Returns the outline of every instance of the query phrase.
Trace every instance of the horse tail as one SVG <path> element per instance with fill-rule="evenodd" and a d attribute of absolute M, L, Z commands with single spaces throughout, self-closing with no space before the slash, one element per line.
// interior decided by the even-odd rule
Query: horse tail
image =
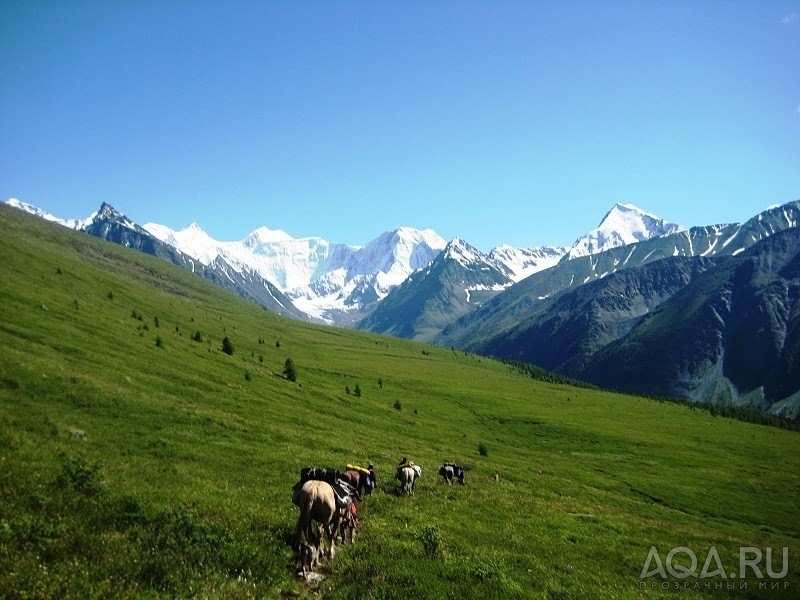
<path fill-rule="evenodd" d="M 313 499 L 310 494 L 301 494 L 299 502 L 300 512 L 300 516 L 297 523 L 296 530 L 298 537 L 302 535 L 308 540 L 310 540 L 312 536 L 311 528 L 312 522 L 312 517 Z"/>

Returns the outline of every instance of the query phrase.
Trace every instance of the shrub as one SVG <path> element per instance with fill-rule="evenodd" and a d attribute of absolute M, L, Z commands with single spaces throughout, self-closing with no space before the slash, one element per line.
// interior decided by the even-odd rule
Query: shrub
<path fill-rule="evenodd" d="M 62 468 L 56 480 L 56 485 L 62 489 L 69 489 L 83 494 L 87 496 L 95 496 L 100 495 L 103 491 L 103 485 L 101 479 L 101 470 L 99 464 L 88 464 L 81 456 L 73 457 L 68 457 L 64 454 L 61 454 Z"/>
<path fill-rule="evenodd" d="M 156 347 L 163 348 L 164 346 L 164 344 L 162 338 L 159 336 L 157 336 L 155 343 Z"/>
<path fill-rule="evenodd" d="M 360 397 L 361 395 L 361 389 L 359 384 L 357 382 L 356 384 L 353 391 L 353 392 L 355 396 Z"/>
<path fill-rule="evenodd" d="M 399 400 L 396 400 L 394 404 L 394 408 L 399 411 L 402 410 L 402 406 Z"/>
<path fill-rule="evenodd" d="M 430 558 L 436 558 L 442 554 L 442 537 L 438 524 L 431 524 L 423 527 L 422 531 L 416 534 L 417 539 L 422 543 L 425 554 Z"/>
<path fill-rule="evenodd" d="M 483 456 L 488 456 L 488 450 L 485 444 L 481 443 L 478 446 L 478 450 L 480 455 Z"/>
<path fill-rule="evenodd" d="M 227 336 L 222 339 L 222 351 L 229 355 L 233 355 L 235 350 L 233 345 L 230 339 Z"/>
<path fill-rule="evenodd" d="M 251 381 L 252 377 L 249 371 L 245 369 L 244 378 L 247 381 Z"/>
<path fill-rule="evenodd" d="M 345 389 L 346 393 L 346 394 L 350 395 L 351 391 L 349 385 L 346 385 Z"/>
<path fill-rule="evenodd" d="M 203 340 L 202 335 L 200 330 L 197 330 L 195 333 L 191 334 L 190 338 L 194 341 L 198 342 L 202 342 Z"/>

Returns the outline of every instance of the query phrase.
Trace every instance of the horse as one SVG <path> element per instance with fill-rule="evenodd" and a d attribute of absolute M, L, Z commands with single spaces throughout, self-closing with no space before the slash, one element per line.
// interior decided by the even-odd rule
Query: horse
<path fill-rule="evenodd" d="M 422 476 L 422 470 L 417 464 L 412 466 L 406 466 L 398 468 L 396 476 L 401 483 L 401 491 L 406 494 L 413 494 L 414 492 L 416 479 Z"/>
<path fill-rule="evenodd" d="M 446 463 L 439 469 L 439 473 L 444 479 L 449 486 L 453 483 L 453 478 L 457 479 L 459 483 L 463 485 L 465 483 L 464 478 L 464 469 L 459 465 L 451 463 Z"/>
<path fill-rule="evenodd" d="M 354 543 L 356 535 L 358 532 L 360 521 L 357 516 L 357 505 L 355 501 L 352 501 L 349 506 L 339 509 L 341 512 L 340 524 L 339 528 L 342 544 L 346 544 L 349 538 L 350 544 Z"/>
<path fill-rule="evenodd" d="M 370 495 L 377 484 L 375 470 L 371 464 L 369 469 L 365 469 L 351 465 L 347 465 L 347 468 L 342 476 L 344 480 L 357 490 L 359 496 L 365 494 Z"/>
<path fill-rule="evenodd" d="M 312 529 L 312 522 L 318 523 L 316 539 L 316 558 L 312 562 L 319 559 L 324 553 L 322 531 L 327 535 L 330 547 L 330 557 L 333 558 L 335 554 L 335 548 L 334 539 L 342 517 L 342 513 L 336 502 L 336 497 L 333 488 L 329 483 L 319 480 L 308 480 L 295 492 L 297 496 L 297 504 L 300 508 L 300 515 L 295 530 L 296 537 L 300 545 L 301 559 L 303 558 L 304 544 L 308 545 L 314 537 Z"/>

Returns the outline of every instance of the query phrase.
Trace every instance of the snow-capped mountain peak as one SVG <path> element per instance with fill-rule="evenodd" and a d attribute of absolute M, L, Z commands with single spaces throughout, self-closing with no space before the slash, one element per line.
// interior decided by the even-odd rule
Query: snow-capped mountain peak
<path fill-rule="evenodd" d="M 435 248 L 440 250 L 444 248 L 446 244 L 445 240 L 432 229 L 419 230 L 411 227 L 404 226 L 396 229 L 393 233 L 400 239 L 412 244 L 425 244 L 431 248 Z"/>
<path fill-rule="evenodd" d="M 487 263 L 486 257 L 479 251 L 459 237 L 455 237 L 449 242 L 444 250 L 444 257 L 452 259 L 464 266 L 469 267 L 478 263 Z"/>
<path fill-rule="evenodd" d="M 244 244 L 249 247 L 254 247 L 265 244 L 286 242 L 294 239 L 291 235 L 281 230 L 272 230 L 264 226 L 262 226 L 250 233 L 243 241 Z"/>
<path fill-rule="evenodd" d="M 656 216 L 646 212 L 631 204 L 621 204 L 617 203 L 604 217 L 598 227 L 577 240 L 567 253 L 564 259 L 569 260 L 577 257 L 596 254 L 614 248 L 656 237 L 660 237 L 673 234 L 685 230 L 683 226 L 663 220 Z"/>
<path fill-rule="evenodd" d="M 138 225 L 133 221 L 117 210 L 113 206 L 106 202 L 103 202 L 98 212 L 93 214 L 94 215 L 85 221 L 88 223 L 94 222 L 95 219 L 101 220 L 112 221 L 133 230 L 138 230 Z"/>
<path fill-rule="evenodd" d="M 446 246 L 446 242 L 434 230 L 420 230 L 409 227 L 401 227 L 384 233 L 358 250 L 349 264 L 349 272 L 353 277 L 357 274 L 363 276 L 370 273 L 376 274 L 376 291 L 379 298 L 384 297 L 392 287 L 400 284 L 412 273 L 428 265 Z"/>
<path fill-rule="evenodd" d="M 143 227 L 146 231 L 158 239 L 174 247 L 189 256 L 198 260 L 202 263 L 208 265 L 221 253 L 219 243 L 208 235 L 195 221 L 181 231 L 175 231 L 165 226 L 154 223 L 146 223 Z"/>
<path fill-rule="evenodd" d="M 29 213 L 49 221 L 54 222 L 71 229 L 82 229 L 93 221 L 98 213 L 95 212 L 85 219 L 63 219 L 55 216 L 37 207 L 14 198 L 9 198 L 6 203 L 11 206 Z"/>

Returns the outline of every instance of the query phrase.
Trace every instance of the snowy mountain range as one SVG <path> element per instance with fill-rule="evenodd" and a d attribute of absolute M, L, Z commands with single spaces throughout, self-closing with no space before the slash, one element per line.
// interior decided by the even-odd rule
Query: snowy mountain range
<path fill-rule="evenodd" d="M 285 232 L 259 227 L 241 241 L 217 242 L 194 223 L 179 232 L 151 222 L 141 227 L 106 203 L 86 219 L 61 219 L 13 198 L 8 204 L 54 222 L 171 261 L 281 315 L 414 339 L 536 365 L 563 375 L 619 390 L 757 408 L 795 419 L 800 417 L 800 269 L 800 201 L 774 206 L 744 222 L 686 228 L 663 220 L 628 204 L 615 204 L 595 229 L 577 239 L 571 247 L 496 248 L 485 255 L 459 237 L 446 243 L 435 231 L 400 227 L 360 247 L 331 243 L 321 238 L 293 238 Z"/>
<path fill-rule="evenodd" d="M 242 240 L 216 241 L 194 222 L 178 232 L 156 222 L 139 225 L 104 203 L 113 212 L 116 225 L 148 234 L 205 267 L 223 264 L 227 272 L 235 272 L 242 276 L 258 275 L 288 297 L 296 309 L 310 319 L 340 326 L 351 326 L 370 314 L 386 296 L 412 274 L 426 268 L 449 244 L 434 231 L 402 227 L 388 231 L 362 246 L 333 243 L 319 237 L 295 238 L 283 231 L 260 226 Z M 631 205 L 618 203 L 606 214 L 598 228 L 581 237 L 570 247 L 547 246 L 522 248 L 500 245 L 485 255 L 456 239 L 449 245 L 453 257 L 460 250 L 460 260 L 482 269 L 497 270 L 501 275 L 490 287 L 494 293 L 511 286 L 535 273 L 553 267 L 560 261 L 600 253 L 614 247 L 683 230 L 681 226 L 666 222 Z M 51 215 L 34 206 L 12 198 L 7 204 L 70 228 L 86 231 L 97 221 L 110 218 L 100 210 L 82 219 L 65 219 Z"/>

